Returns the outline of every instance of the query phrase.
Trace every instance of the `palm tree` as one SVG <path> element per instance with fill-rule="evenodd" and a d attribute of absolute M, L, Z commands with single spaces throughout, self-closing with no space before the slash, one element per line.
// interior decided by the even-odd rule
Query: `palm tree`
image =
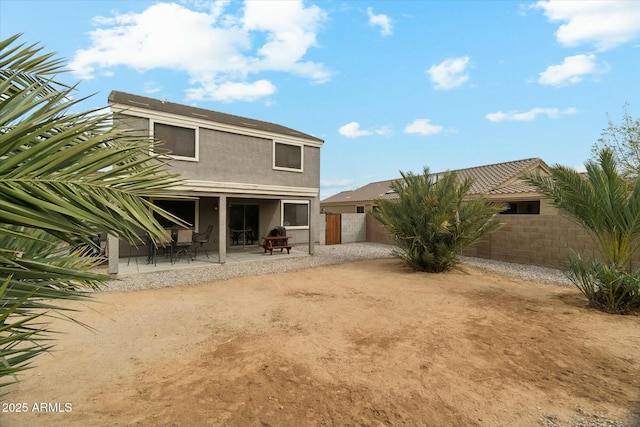
<path fill-rule="evenodd" d="M 77 112 L 83 99 L 73 100 L 74 88 L 57 80 L 65 65 L 52 54 L 43 54 L 41 46 L 16 44 L 20 36 L 16 35 L 0 42 L 0 387 L 17 381 L 16 373 L 27 367 L 34 357 L 50 348 L 50 332 L 45 318 L 62 314 L 54 301 L 89 299 L 92 291 L 100 288 L 109 278 L 92 272 L 96 260 L 80 249 L 93 244 L 91 239 L 100 230 L 133 242 L 139 241 L 138 230 L 143 229 L 155 240 L 160 240 L 163 229 L 153 216 L 153 211 L 176 221 L 171 215 L 155 207 L 148 199 L 170 193 L 170 188 L 179 182 L 178 177 L 167 172 L 159 156 L 149 152 L 149 139 L 125 130 L 114 128 L 110 115 L 97 110 Z"/>
<path fill-rule="evenodd" d="M 528 176 L 528 181 L 537 187 L 542 194 L 552 199 L 554 205 L 567 214 L 570 219 L 584 227 L 592 237 L 604 262 L 620 271 L 628 270 L 632 259 L 640 248 L 640 179 L 626 179 L 620 174 L 613 152 L 607 148 L 599 152 L 597 162 L 592 160 L 586 163 L 586 179 L 579 173 L 573 169 L 558 165 L 551 167 L 551 176 L 532 175 Z"/>
<path fill-rule="evenodd" d="M 550 176 L 529 175 L 526 179 L 535 186 L 572 220 L 583 227 L 592 237 L 602 259 L 587 261 L 577 254 L 573 254 L 570 259 L 567 275 L 589 300 L 592 305 L 614 312 L 633 310 L 640 307 L 640 274 L 631 274 L 631 261 L 640 248 L 640 177 L 625 178 L 619 170 L 614 153 L 610 148 L 604 148 L 599 152 L 597 161 L 591 160 L 586 165 L 587 172 L 585 177 L 572 169 L 558 165 L 552 167 Z"/>
<path fill-rule="evenodd" d="M 399 199 L 381 199 L 376 201 L 378 208 L 371 213 L 387 228 L 398 247 L 397 255 L 416 271 L 441 272 L 449 269 L 457 263 L 457 257 L 465 248 L 500 226 L 499 222 L 495 220 L 495 215 L 505 208 L 504 205 L 491 203 L 480 197 L 468 198 L 472 183 L 471 179 L 459 180 L 454 172 L 447 172 L 435 180 L 425 166 L 423 174 L 401 173 L 402 178 L 393 182 L 391 188 Z"/>

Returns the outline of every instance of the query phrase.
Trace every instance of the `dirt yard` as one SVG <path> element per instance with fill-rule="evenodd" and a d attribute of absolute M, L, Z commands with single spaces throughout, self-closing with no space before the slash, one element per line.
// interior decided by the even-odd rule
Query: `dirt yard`
<path fill-rule="evenodd" d="M 266 276 L 250 277 L 193 286 L 148 291 L 104 293 L 74 316 L 97 330 L 93 332 L 68 322 L 55 323 L 62 332 L 54 354 L 39 357 L 36 368 L 27 372 L 2 405 L 2 426 L 64 425 L 69 426 L 193 426 L 452 425 L 472 426 L 569 424 L 578 420 L 605 417 L 625 425 L 640 421 L 640 316 L 611 316 L 588 309 L 576 290 L 489 275 L 475 270 L 435 275 L 411 272 L 394 259 L 381 259 Z"/>

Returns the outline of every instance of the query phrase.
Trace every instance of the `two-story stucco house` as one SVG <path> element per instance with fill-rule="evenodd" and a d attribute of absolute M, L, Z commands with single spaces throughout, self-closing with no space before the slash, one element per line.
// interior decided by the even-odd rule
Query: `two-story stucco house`
<path fill-rule="evenodd" d="M 320 152 L 324 141 L 313 136 L 276 124 L 125 93 L 114 91 L 107 98 L 116 124 L 145 132 L 161 143 L 162 149 L 167 151 L 171 170 L 182 175 L 184 183 L 176 189 L 176 197 L 152 201 L 188 222 L 196 232 L 201 232 L 212 226 L 213 231 L 207 249 L 216 251 L 219 262 L 224 264 L 228 247 L 232 245 L 259 245 L 261 237 L 277 226 L 284 226 L 294 245 L 308 245 L 309 254 L 313 254 L 319 218 Z M 127 243 L 121 242 L 115 250 L 125 257 L 129 249 Z"/>

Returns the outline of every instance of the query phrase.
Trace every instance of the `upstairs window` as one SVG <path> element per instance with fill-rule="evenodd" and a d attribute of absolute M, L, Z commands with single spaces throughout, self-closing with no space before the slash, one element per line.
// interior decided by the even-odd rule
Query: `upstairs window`
<path fill-rule="evenodd" d="M 153 123 L 153 135 L 155 139 L 159 141 L 161 150 L 168 150 L 168 155 L 180 159 L 197 160 L 197 129 L 172 125 L 161 123 Z"/>
<path fill-rule="evenodd" d="M 292 144 L 287 144 L 278 142 L 274 142 L 273 157 L 274 159 L 273 164 L 273 168 L 276 169 L 286 170 L 302 172 L 303 168 L 303 149 L 302 145 Z"/>

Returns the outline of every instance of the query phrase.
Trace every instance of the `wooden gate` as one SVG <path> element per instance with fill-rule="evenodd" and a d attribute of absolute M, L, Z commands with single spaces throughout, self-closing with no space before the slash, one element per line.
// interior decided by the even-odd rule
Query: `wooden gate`
<path fill-rule="evenodd" d="M 341 214 L 334 214 L 326 213 L 326 245 L 339 244 L 341 243 Z"/>

